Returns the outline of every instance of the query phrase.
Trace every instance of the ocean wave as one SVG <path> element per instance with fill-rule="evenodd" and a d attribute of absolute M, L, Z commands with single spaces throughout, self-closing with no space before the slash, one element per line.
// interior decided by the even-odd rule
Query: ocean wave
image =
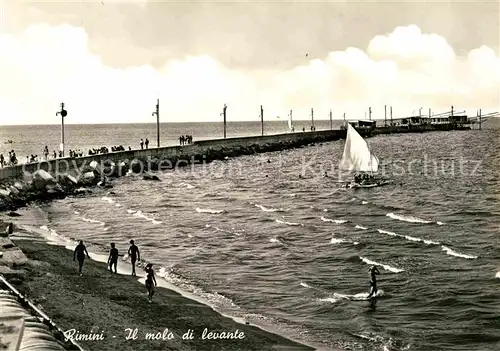
<path fill-rule="evenodd" d="M 417 217 L 400 215 L 395 214 L 391 212 L 391 213 L 386 214 L 387 217 L 398 220 L 413 223 L 418 223 L 425 224 L 434 223 L 431 221 L 425 220 Z"/>
<path fill-rule="evenodd" d="M 104 222 L 97 220 L 87 218 L 83 217 L 79 217 L 81 220 L 89 223 L 94 223 L 104 226 L 105 224 Z"/>
<path fill-rule="evenodd" d="M 255 207 L 257 207 L 261 209 L 262 211 L 267 212 L 285 212 L 285 210 L 281 208 L 278 209 L 274 208 L 266 208 L 265 206 L 257 204 L 255 204 Z"/>
<path fill-rule="evenodd" d="M 243 229 L 237 229 L 233 227 L 230 229 L 226 229 L 217 227 L 210 224 L 206 224 L 205 227 L 207 228 L 211 228 L 217 231 L 226 233 L 234 235 L 241 235 L 246 231 Z"/>
<path fill-rule="evenodd" d="M 468 255 L 457 252 L 448 247 L 443 245 L 442 247 L 441 245 L 442 250 L 446 252 L 449 255 L 462 258 L 469 259 L 477 259 L 477 256 L 472 255 Z"/>
<path fill-rule="evenodd" d="M 349 221 L 347 220 L 336 220 L 328 218 L 322 216 L 320 219 L 325 222 L 330 222 L 334 223 L 339 224 L 347 223 Z"/>
<path fill-rule="evenodd" d="M 270 239 L 270 242 L 273 243 L 283 244 L 282 240 L 281 242 L 280 239 L 278 237 L 274 237 Z"/>
<path fill-rule="evenodd" d="M 367 292 L 361 292 L 363 293 L 351 294 L 333 293 L 333 296 L 322 298 L 321 298 L 317 301 L 335 303 L 341 300 L 359 301 L 368 300 L 369 293 Z M 385 294 L 383 290 L 378 290 L 374 297 L 380 297 L 385 296 Z"/>
<path fill-rule="evenodd" d="M 114 204 L 115 202 L 112 198 L 108 197 L 104 196 L 106 197 L 102 197 L 101 200 L 105 201 L 111 204 Z"/>
<path fill-rule="evenodd" d="M 197 207 L 196 210 L 198 213 L 202 213 L 219 214 L 224 213 L 224 210 L 216 210 L 208 209 L 204 209 Z"/>
<path fill-rule="evenodd" d="M 179 183 L 178 185 L 179 187 L 183 187 L 189 189 L 195 188 L 194 187 L 194 186 L 190 184 L 182 182 L 183 183 Z"/>
<path fill-rule="evenodd" d="M 369 203 L 368 201 L 362 201 L 362 204 L 365 205 Z"/>
<path fill-rule="evenodd" d="M 331 244 L 335 244 L 347 242 L 345 239 L 336 238 L 332 237 L 330 241 Z"/>
<path fill-rule="evenodd" d="M 162 221 L 159 221 L 151 217 L 149 217 L 141 211 L 139 210 L 132 215 L 134 216 L 142 218 L 152 222 L 152 223 L 157 225 L 162 223 Z"/>
<path fill-rule="evenodd" d="M 356 229 L 367 230 L 368 228 L 358 225 L 355 226 Z"/>
<path fill-rule="evenodd" d="M 419 238 L 410 236 L 408 235 L 403 235 L 388 231 L 380 229 L 376 229 L 379 233 L 389 235 L 389 236 L 400 237 L 410 241 L 417 242 L 422 242 L 426 244 L 427 245 L 440 245 L 440 243 L 438 242 L 433 241 Z"/>
<path fill-rule="evenodd" d="M 405 270 L 401 269 L 384 264 L 376 262 L 361 256 L 359 256 L 360 259 L 367 264 L 372 265 L 380 266 L 382 267 L 386 270 L 395 273 L 399 273 L 404 271 Z"/>
<path fill-rule="evenodd" d="M 500 280 L 500 271 L 498 271 L 495 276 L 495 278 L 499 278 Z"/>
<path fill-rule="evenodd" d="M 303 287 L 310 288 L 310 286 L 306 283 L 302 282 L 301 281 L 299 285 Z"/>
<path fill-rule="evenodd" d="M 297 223 L 284 221 L 277 219 L 276 218 L 276 222 L 282 224 L 284 224 L 292 226 L 303 226 L 303 224 L 301 223 Z"/>

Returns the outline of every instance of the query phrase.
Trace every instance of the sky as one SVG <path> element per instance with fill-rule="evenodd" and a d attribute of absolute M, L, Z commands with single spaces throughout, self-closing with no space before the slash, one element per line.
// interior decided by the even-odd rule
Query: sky
<path fill-rule="evenodd" d="M 264 105 L 264 120 L 286 119 L 289 110 L 293 110 L 294 119 L 308 119 L 313 107 L 315 119 L 328 119 L 331 109 L 334 119 L 341 119 L 345 112 L 348 119 L 364 118 L 370 106 L 373 118 L 384 118 L 384 105 L 393 106 L 394 117 L 411 116 L 421 108 L 425 111 L 446 112 L 452 106 L 473 116 L 480 107 L 484 113 L 500 110 L 500 76 L 499 1 L 395 2 L 354 1 L 290 2 L 281 1 L 229 2 L 177 2 L 138 0 L 34 1 L 0 0 L 0 125 L 25 124 L 58 124 L 61 119 L 55 114 L 63 101 L 69 113 L 64 123 L 156 123 L 152 113 L 159 97 L 161 122 L 221 121 L 222 107 L 226 104 L 228 121 L 259 120 L 260 105 Z"/>

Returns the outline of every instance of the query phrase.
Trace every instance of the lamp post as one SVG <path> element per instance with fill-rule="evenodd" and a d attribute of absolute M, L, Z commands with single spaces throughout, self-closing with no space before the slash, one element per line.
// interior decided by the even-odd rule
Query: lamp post
<path fill-rule="evenodd" d="M 261 126 L 261 134 L 263 137 L 264 133 L 264 125 L 263 116 L 264 114 L 263 107 L 261 104 L 260 108 L 260 112 Z"/>
<path fill-rule="evenodd" d="M 156 111 L 152 113 L 152 116 L 156 116 L 157 118 L 157 146 L 159 149 L 160 145 L 160 126 L 159 122 L 160 116 L 159 103 L 159 99 L 157 99 L 156 110 Z"/>
<path fill-rule="evenodd" d="M 227 104 L 224 104 L 223 111 L 221 114 L 223 117 L 223 130 L 224 140 L 226 137 L 226 116 Z"/>
<path fill-rule="evenodd" d="M 67 115 L 67 110 L 64 109 L 64 102 L 62 102 L 61 105 L 61 109 L 60 111 L 56 113 L 56 116 L 60 115 L 61 117 L 61 139 L 60 150 L 62 153 L 62 157 L 64 157 L 64 142 L 65 144 L 64 135 L 64 117 L 68 116 Z"/>

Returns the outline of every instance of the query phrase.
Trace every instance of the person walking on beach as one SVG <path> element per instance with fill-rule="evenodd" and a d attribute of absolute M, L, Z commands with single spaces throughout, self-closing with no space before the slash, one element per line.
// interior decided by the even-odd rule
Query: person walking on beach
<path fill-rule="evenodd" d="M 372 296 L 376 296 L 377 292 L 377 288 L 376 275 L 380 273 L 377 268 L 376 266 L 372 266 L 369 270 L 371 277 L 370 285 L 371 289 L 369 294 L 367 298 L 371 298 Z"/>
<path fill-rule="evenodd" d="M 114 267 L 114 272 L 116 275 L 117 271 L 117 266 L 118 256 L 119 254 L 118 249 L 115 248 L 115 243 L 111 243 L 111 247 L 110 252 L 108 259 L 108 263 L 110 272 L 112 273 L 113 271 L 113 265 Z"/>
<path fill-rule="evenodd" d="M 148 149 L 149 141 L 146 137 L 145 142 L 145 148 Z"/>
<path fill-rule="evenodd" d="M 142 138 L 140 141 L 140 145 L 141 149 L 144 149 L 144 142 Z"/>
<path fill-rule="evenodd" d="M 80 240 L 79 244 L 75 247 L 73 261 L 75 261 L 75 256 L 78 260 L 79 264 L 79 273 L 81 277 L 82 275 L 82 269 L 84 262 L 85 258 L 85 254 L 90 260 L 90 257 L 83 242 L 83 241 Z"/>
<path fill-rule="evenodd" d="M 154 286 L 158 286 L 155 278 L 154 271 L 152 268 L 153 263 L 148 263 L 148 264 L 145 269 L 147 275 L 145 283 L 146 287 L 148 290 L 148 300 L 151 304 L 154 293 Z"/>
<path fill-rule="evenodd" d="M 130 256 L 132 267 L 132 276 L 136 276 L 135 267 L 136 262 L 137 260 L 140 261 L 140 253 L 138 247 L 134 244 L 134 240 L 130 240 L 130 243 L 131 245 L 128 251 L 128 255 Z"/>

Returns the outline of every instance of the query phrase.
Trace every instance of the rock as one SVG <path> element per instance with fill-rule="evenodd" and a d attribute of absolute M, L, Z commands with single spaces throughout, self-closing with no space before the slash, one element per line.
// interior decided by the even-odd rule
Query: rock
<path fill-rule="evenodd" d="M 95 185 L 99 182 L 99 178 L 96 177 L 94 173 L 95 172 L 87 172 L 83 174 L 82 174 L 79 179 L 78 182 L 79 185 Z"/>
<path fill-rule="evenodd" d="M 0 189 L 0 195 L 5 197 L 9 197 L 11 193 L 11 191 L 7 189 Z"/>
<path fill-rule="evenodd" d="M 12 268 L 15 267 L 25 265 L 27 261 L 28 261 L 26 256 L 25 255 L 19 248 L 16 247 L 4 252 L 2 259 L 0 260 L 0 264 L 6 265 Z"/>
<path fill-rule="evenodd" d="M 22 191 L 24 188 L 23 184 L 20 183 L 20 182 L 16 182 L 15 181 L 14 186 L 17 190 Z"/>
<path fill-rule="evenodd" d="M 20 217 L 21 215 L 19 213 L 12 211 L 10 211 L 7 215 L 11 217 Z"/>
<path fill-rule="evenodd" d="M 52 184 L 56 184 L 56 182 L 54 178 L 49 173 L 44 170 L 39 170 L 33 173 L 33 183 L 36 189 L 40 190 L 45 189 L 47 185 Z"/>
<path fill-rule="evenodd" d="M 81 187 L 77 189 L 73 192 L 76 194 L 83 194 L 92 193 L 92 190 L 84 187 Z"/>
<path fill-rule="evenodd" d="M 143 180 L 150 180 L 157 181 L 161 181 L 159 177 L 155 175 L 147 174 L 146 173 L 143 177 Z"/>
<path fill-rule="evenodd" d="M 0 239 L 0 247 L 4 249 L 8 249 L 12 248 L 16 246 L 10 239 L 3 237 L 1 238 Z"/>
<path fill-rule="evenodd" d="M 0 265 L 0 274 L 2 274 L 5 278 L 9 280 L 9 282 L 12 282 L 13 278 L 17 279 L 24 280 L 24 276 L 26 272 L 23 270 L 16 270 L 12 269 L 9 267 Z"/>
<path fill-rule="evenodd" d="M 130 166 L 130 170 L 131 169 L 133 173 L 142 173 L 144 170 L 144 164 L 140 161 L 136 159 L 135 159 L 131 162 Z"/>
<path fill-rule="evenodd" d="M 101 173 L 102 175 L 102 170 L 100 165 L 97 161 L 93 160 L 89 165 L 89 168 L 93 171 L 94 171 L 100 175 Z"/>

